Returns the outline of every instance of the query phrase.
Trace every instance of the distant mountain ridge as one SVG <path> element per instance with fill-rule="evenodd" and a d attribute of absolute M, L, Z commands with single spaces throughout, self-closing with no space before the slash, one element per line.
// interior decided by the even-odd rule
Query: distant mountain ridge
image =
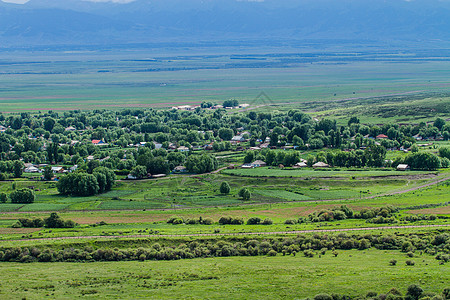
<path fill-rule="evenodd" d="M 407 1 L 403 0 L 278 0 L 253 1 L 235 0 L 139 0 L 126 4 L 120 4 L 108 2 L 90 2 L 78 0 L 32 0 L 22 5 L 0 2 L 0 47 L 23 45 L 88 44 L 167 42 L 220 41 L 246 39 L 321 39 L 376 40 L 382 41 L 397 39 L 416 41 L 437 40 L 450 41 L 450 1 L 428 0 Z"/>

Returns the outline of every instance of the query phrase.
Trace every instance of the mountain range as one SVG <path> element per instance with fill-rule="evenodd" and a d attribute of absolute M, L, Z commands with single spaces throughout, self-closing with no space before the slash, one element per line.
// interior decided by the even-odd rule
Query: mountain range
<path fill-rule="evenodd" d="M 148 43 L 160 43 L 233 42 L 237 43 L 254 40 L 262 40 L 268 43 L 273 40 L 325 40 L 380 41 L 385 42 L 397 40 L 426 43 L 428 41 L 450 41 L 450 1 L 445 0 L 254 0 L 138 0 L 124 4 L 109 2 L 94 2 L 79 0 L 31 0 L 25 4 L 15 4 L 0 2 L 0 47 L 47 45 L 78 45 Z"/>

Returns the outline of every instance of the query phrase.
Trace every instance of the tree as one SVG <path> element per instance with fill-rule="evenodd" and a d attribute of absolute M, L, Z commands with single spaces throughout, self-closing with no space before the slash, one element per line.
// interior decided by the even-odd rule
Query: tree
<path fill-rule="evenodd" d="M 27 188 L 23 188 L 23 189 L 16 190 L 14 191 L 10 194 L 10 198 L 12 203 L 21 203 L 25 204 L 32 203 L 35 201 L 35 195 L 33 190 Z"/>
<path fill-rule="evenodd" d="M 350 126 L 352 124 L 359 124 L 360 122 L 359 118 L 358 118 L 355 116 L 353 116 L 353 118 L 352 116 L 348 122 L 348 126 Z"/>
<path fill-rule="evenodd" d="M 235 107 L 239 105 L 239 104 L 238 100 L 232 99 L 228 100 L 225 100 L 223 103 L 223 107 Z"/>
<path fill-rule="evenodd" d="M 234 134 L 233 130 L 229 128 L 220 128 L 218 132 L 219 137 L 223 140 L 229 141 L 230 140 L 231 140 Z"/>
<path fill-rule="evenodd" d="M 72 173 L 62 176 L 59 180 L 57 184 L 57 188 L 59 192 L 64 195 L 83 196 L 89 196 L 96 195 L 99 191 L 99 185 L 96 176 L 89 174 L 79 172 L 81 173 Z"/>
<path fill-rule="evenodd" d="M 150 159 L 147 169 L 150 174 L 167 174 L 170 172 L 168 163 L 167 162 L 165 158 L 161 156 L 158 156 L 151 159 Z"/>
<path fill-rule="evenodd" d="M 436 127 L 440 130 L 442 130 L 442 129 L 445 125 L 446 124 L 445 120 L 442 119 L 442 118 L 438 118 L 434 121 L 433 126 Z"/>
<path fill-rule="evenodd" d="M 239 192 L 238 196 L 244 199 L 242 200 L 249 200 L 251 196 L 251 195 L 250 191 L 246 188 L 242 188 Z"/>
<path fill-rule="evenodd" d="M 216 158 L 208 154 L 204 154 L 202 155 L 190 155 L 187 159 L 185 165 L 188 171 L 192 173 L 195 173 L 200 174 L 210 172 L 217 169 L 218 163 Z"/>
<path fill-rule="evenodd" d="M 51 166 L 47 166 L 44 168 L 43 177 L 44 175 L 44 180 L 48 181 L 52 179 L 53 175 L 53 172 Z"/>
<path fill-rule="evenodd" d="M 225 194 L 229 194 L 231 189 L 230 188 L 229 184 L 227 184 L 229 183 L 225 181 L 221 183 L 220 189 L 220 193 Z"/>
<path fill-rule="evenodd" d="M 15 178 L 18 178 L 22 176 L 24 167 L 24 163 L 22 161 L 16 160 L 15 160 L 12 167 L 13 169 L 13 174 Z"/>
<path fill-rule="evenodd" d="M 55 213 L 51 213 L 50 217 L 49 217 L 45 219 L 44 220 L 45 227 L 50 228 L 71 228 L 75 227 L 76 223 L 71 220 L 62 220 L 58 214 L 54 212 Z"/>
<path fill-rule="evenodd" d="M 134 177 L 138 179 L 142 179 L 143 177 L 147 176 L 147 171 L 146 167 L 138 165 L 132 169 L 130 174 Z"/>
<path fill-rule="evenodd" d="M 377 145 L 373 145 L 365 149 L 364 154 L 366 161 L 368 166 L 373 167 L 381 167 L 383 164 L 386 154 L 386 150 L 383 146 Z"/>
<path fill-rule="evenodd" d="M 444 157 L 450 159 L 450 147 L 443 147 L 439 148 L 439 156 Z"/>
<path fill-rule="evenodd" d="M 104 167 L 98 167 L 93 170 L 93 175 L 97 177 L 96 178 L 99 184 L 99 193 L 101 193 L 106 192 L 111 190 L 114 184 L 116 177 L 114 171 L 108 168 Z"/>
<path fill-rule="evenodd" d="M 53 118 L 46 118 L 44 121 L 44 129 L 50 132 L 52 132 L 54 126 L 56 122 L 55 121 Z"/>
<path fill-rule="evenodd" d="M 6 203 L 8 199 L 8 195 L 7 197 L 6 193 L 0 193 L 0 203 Z"/>
<path fill-rule="evenodd" d="M 409 156 L 406 158 L 406 162 L 410 167 L 411 169 L 422 170 L 435 170 L 439 168 L 440 166 L 440 161 L 438 156 L 432 153 L 424 152 L 417 152 L 419 153 L 414 153 Z"/>

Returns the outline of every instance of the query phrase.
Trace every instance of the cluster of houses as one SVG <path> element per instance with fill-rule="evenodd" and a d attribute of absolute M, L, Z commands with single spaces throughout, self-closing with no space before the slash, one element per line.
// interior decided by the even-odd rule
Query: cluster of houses
<path fill-rule="evenodd" d="M 240 167 L 243 169 L 251 169 L 255 168 L 266 167 L 267 165 L 264 161 L 260 160 L 255 160 L 255 161 L 251 163 L 244 164 Z M 304 159 L 300 159 L 302 160 L 294 165 L 293 164 L 293 168 L 303 168 L 308 166 L 306 160 Z M 323 162 L 317 162 L 311 166 L 314 168 L 328 168 L 331 166 Z M 282 164 L 277 167 L 284 168 Z"/>
<path fill-rule="evenodd" d="M 24 166 L 24 173 L 41 173 L 43 172 L 45 167 L 49 165 L 47 164 L 40 164 L 36 165 L 31 163 L 25 163 Z M 77 170 L 79 165 L 75 165 L 71 167 L 66 169 L 64 167 L 60 166 L 52 166 L 51 169 L 54 174 L 63 174 L 73 172 Z"/>

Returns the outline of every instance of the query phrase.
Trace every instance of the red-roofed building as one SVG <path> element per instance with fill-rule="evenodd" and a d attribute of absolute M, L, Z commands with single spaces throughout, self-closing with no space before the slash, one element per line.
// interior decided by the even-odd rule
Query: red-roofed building
<path fill-rule="evenodd" d="M 376 136 L 376 139 L 386 139 L 389 137 L 383 134 L 378 134 L 380 135 Z"/>
<path fill-rule="evenodd" d="M 92 144 L 96 145 L 100 145 L 105 143 L 101 140 L 92 140 Z"/>

